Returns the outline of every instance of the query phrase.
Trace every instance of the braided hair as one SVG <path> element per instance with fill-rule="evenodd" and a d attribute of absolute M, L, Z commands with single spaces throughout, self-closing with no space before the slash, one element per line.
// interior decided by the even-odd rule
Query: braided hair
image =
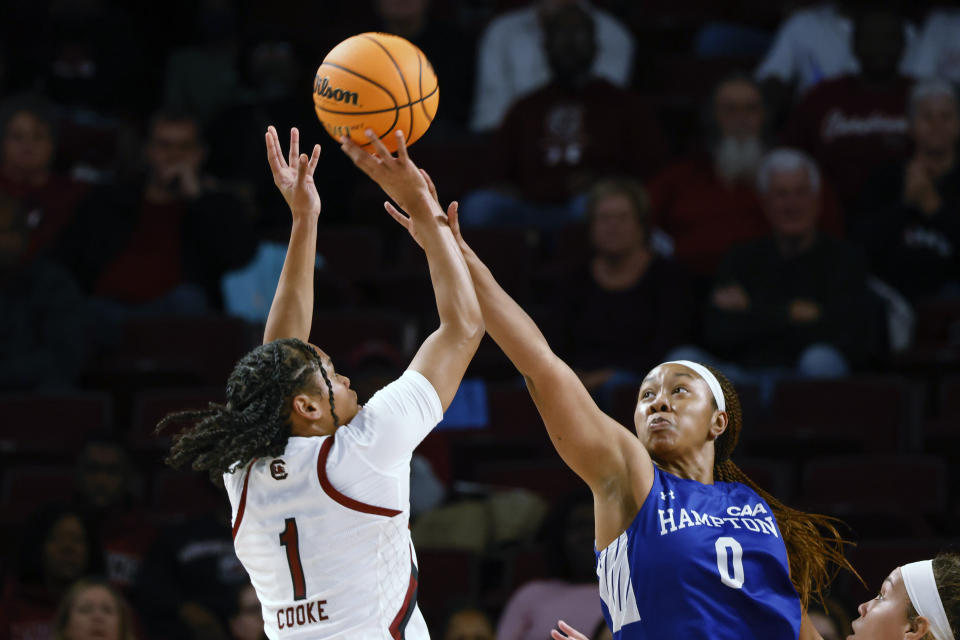
<path fill-rule="evenodd" d="M 808 513 L 786 506 L 750 479 L 730 458 L 736 446 L 743 424 L 741 404 L 733 384 L 718 370 L 710 366 L 705 366 L 719 381 L 724 397 L 728 419 L 727 429 L 715 440 L 714 479 L 725 482 L 738 482 L 748 486 L 764 499 L 773 511 L 783 537 L 788 557 L 791 579 L 805 609 L 810 602 L 810 597 L 813 593 L 822 603 L 823 593 L 840 569 L 844 569 L 861 578 L 844 555 L 844 544 L 849 544 L 837 530 L 838 519 L 819 514 Z"/>
<path fill-rule="evenodd" d="M 174 436 L 174 443 L 165 462 L 176 468 L 187 467 L 199 471 L 207 471 L 214 480 L 224 473 L 235 470 L 255 458 L 281 455 L 291 434 L 290 413 L 294 396 L 302 392 L 319 393 L 314 374 L 319 371 L 326 385 L 334 426 L 340 425 L 334 406 L 333 388 L 320 357 L 312 347 L 299 339 L 283 338 L 258 346 L 238 362 L 228 379 L 226 389 L 227 404 L 210 403 L 206 409 L 182 411 L 167 415 L 158 423 L 157 433 L 176 423 L 193 423 L 190 428 Z"/>

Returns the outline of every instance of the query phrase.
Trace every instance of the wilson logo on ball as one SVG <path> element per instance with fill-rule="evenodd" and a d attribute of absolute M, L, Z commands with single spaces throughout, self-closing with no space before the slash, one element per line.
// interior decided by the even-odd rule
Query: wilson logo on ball
<path fill-rule="evenodd" d="M 348 104 L 357 105 L 358 101 L 358 93 L 356 92 L 331 87 L 329 83 L 329 79 L 318 75 L 315 78 L 314 92 L 320 97 Z"/>

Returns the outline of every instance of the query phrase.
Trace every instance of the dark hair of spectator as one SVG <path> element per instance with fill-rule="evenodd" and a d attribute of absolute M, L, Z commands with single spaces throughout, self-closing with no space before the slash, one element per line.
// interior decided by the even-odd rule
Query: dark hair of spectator
<path fill-rule="evenodd" d="M 645 241 L 649 242 L 652 223 L 651 218 L 651 207 L 649 197 L 642 185 L 633 178 L 613 178 L 603 179 L 594 184 L 589 192 L 586 208 L 589 222 L 592 223 L 596 206 L 602 200 L 608 197 L 621 195 L 626 197 L 630 200 L 638 222 L 643 231 Z"/>
<path fill-rule="evenodd" d="M 28 93 L 22 93 L 11 96 L 0 103 L 0 138 L 6 137 L 7 129 L 12 119 L 18 114 L 24 112 L 29 113 L 48 127 L 55 144 L 57 139 L 58 131 L 58 119 L 56 106 L 44 97 L 38 94 Z"/>
<path fill-rule="evenodd" d="M 960 631 L 960 554 L 953 552 L 944 552 L 937 555 L 932 562 L 932 567 L 937 590 L 952 632 L 956 637 Z M 912 603 L 908 599 L 907 608 L 907 618 L 914 629 L 919 615 Z"/>
<path fill-rule="evenodd" d="M 335 411 L 332 385 L 317 352 L 309 345 L 295 338 L 283 338 L 257 347 L 240 360 L 229 377 L 226 390 L 227 404 L 210 403 L 207 409 L 177 412 L 164 417 L 157 426 L 157 432 L 177 423 L 192 422 L 192 427 L 174 437 L 174 443 L 166 460 L 169 465 L 178 468 L 188 466 L 194 470 L 207 471 L 214 480 L 224 473 L 236 470 L 255 458 L 281 455 L 291 434 L 290 412 L 293 398 L 301 392 L 318 392 L 314 378 L 318 370 L 326 384 L 331 414 L 335 425 L 340 424 Z"/>
<path fill-rule="evenodd" d="M 773 511 L 783 537 L 788 557 L 791 579 L 804 608 L 808 606 L 812 593 L 822 602 L 824 591 L 840 569 L 846 569 L 859 579 L 860 577 L 844 555 L 844 546 L 846 542 L 836 528 L 837 519 L 819 514 L 808 513 L 786 506 L 751 480 L 730 458 L 737 444 L 743 423 L 741 404 L 733 384 L 717 369 L 707 366 L 719 382 L 724 395 L 728 420 L 727 428 L 715 441 L 714 479 L 718 481 L 743 483 L 753 489 L 769 504 Z"/>
<path fill-rule="evenodd" d="M 82 592 L 90 588 L 99 587 L 107 590 L 113 599 L 119 613 L 119 630 L 118 639 L 123 640 L 135 640 L 129 606 L 124 598 L 110 583 L 103 579 L 94 577 L 87 577 L 76 581 L 64 595 L 61 600 L 54 618 L 53 635 L 53 640 L 66 640 L 65 631 L 70 621 L 73 605 Z"/>
<path fill-rule="evenodd" d="M 106 568 L 103 552 L 100 546 L 98 532 L 81 511 L 72 505 L 53 504 L 42 508 L 31 516 L 23 529 L 24 533 L 20 548 L 18 567 L 18 578 L 21 583 L 27 585 L 43 584 L 44 575 L 44 559 L 45 547 L 51 531 L 65 517 L 75 517 L 81 522 L 86 534 L 87 553 L 85 574 L 102 574 Z"/>

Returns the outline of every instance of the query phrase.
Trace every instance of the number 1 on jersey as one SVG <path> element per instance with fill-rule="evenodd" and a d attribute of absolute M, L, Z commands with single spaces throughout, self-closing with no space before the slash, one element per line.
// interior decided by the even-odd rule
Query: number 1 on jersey
<path fill-rule="evenodd" d="M 286 548 L 286 554 L 293 584 L 294 600 L 302 600 L 306 599 L 306 588 L 304 575 L 299 552 L 298 539 L 298 533 L 295 518 L 285 518 L 285 530 L 279 534 L 280 544 Z"/>

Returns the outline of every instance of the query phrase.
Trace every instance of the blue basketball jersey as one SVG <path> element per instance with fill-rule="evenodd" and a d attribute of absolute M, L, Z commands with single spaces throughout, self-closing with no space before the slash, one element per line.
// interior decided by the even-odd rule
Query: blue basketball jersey
<path fill-rule="evenodd" d="M 757 493 L 744 484 L 721 482 L 709 485 L 675 476 L 654 467 L 653 487 L 630 526 L 606 548 L 596 553 L 602 610 L 615 640 L 629 640 L 674 638 L 746 640 L 752 638 L 770 640 L 796 640 L 800 632 L 801 608 L 799 597 L 790 580 L 786 548 L 770 506 Z"/>

